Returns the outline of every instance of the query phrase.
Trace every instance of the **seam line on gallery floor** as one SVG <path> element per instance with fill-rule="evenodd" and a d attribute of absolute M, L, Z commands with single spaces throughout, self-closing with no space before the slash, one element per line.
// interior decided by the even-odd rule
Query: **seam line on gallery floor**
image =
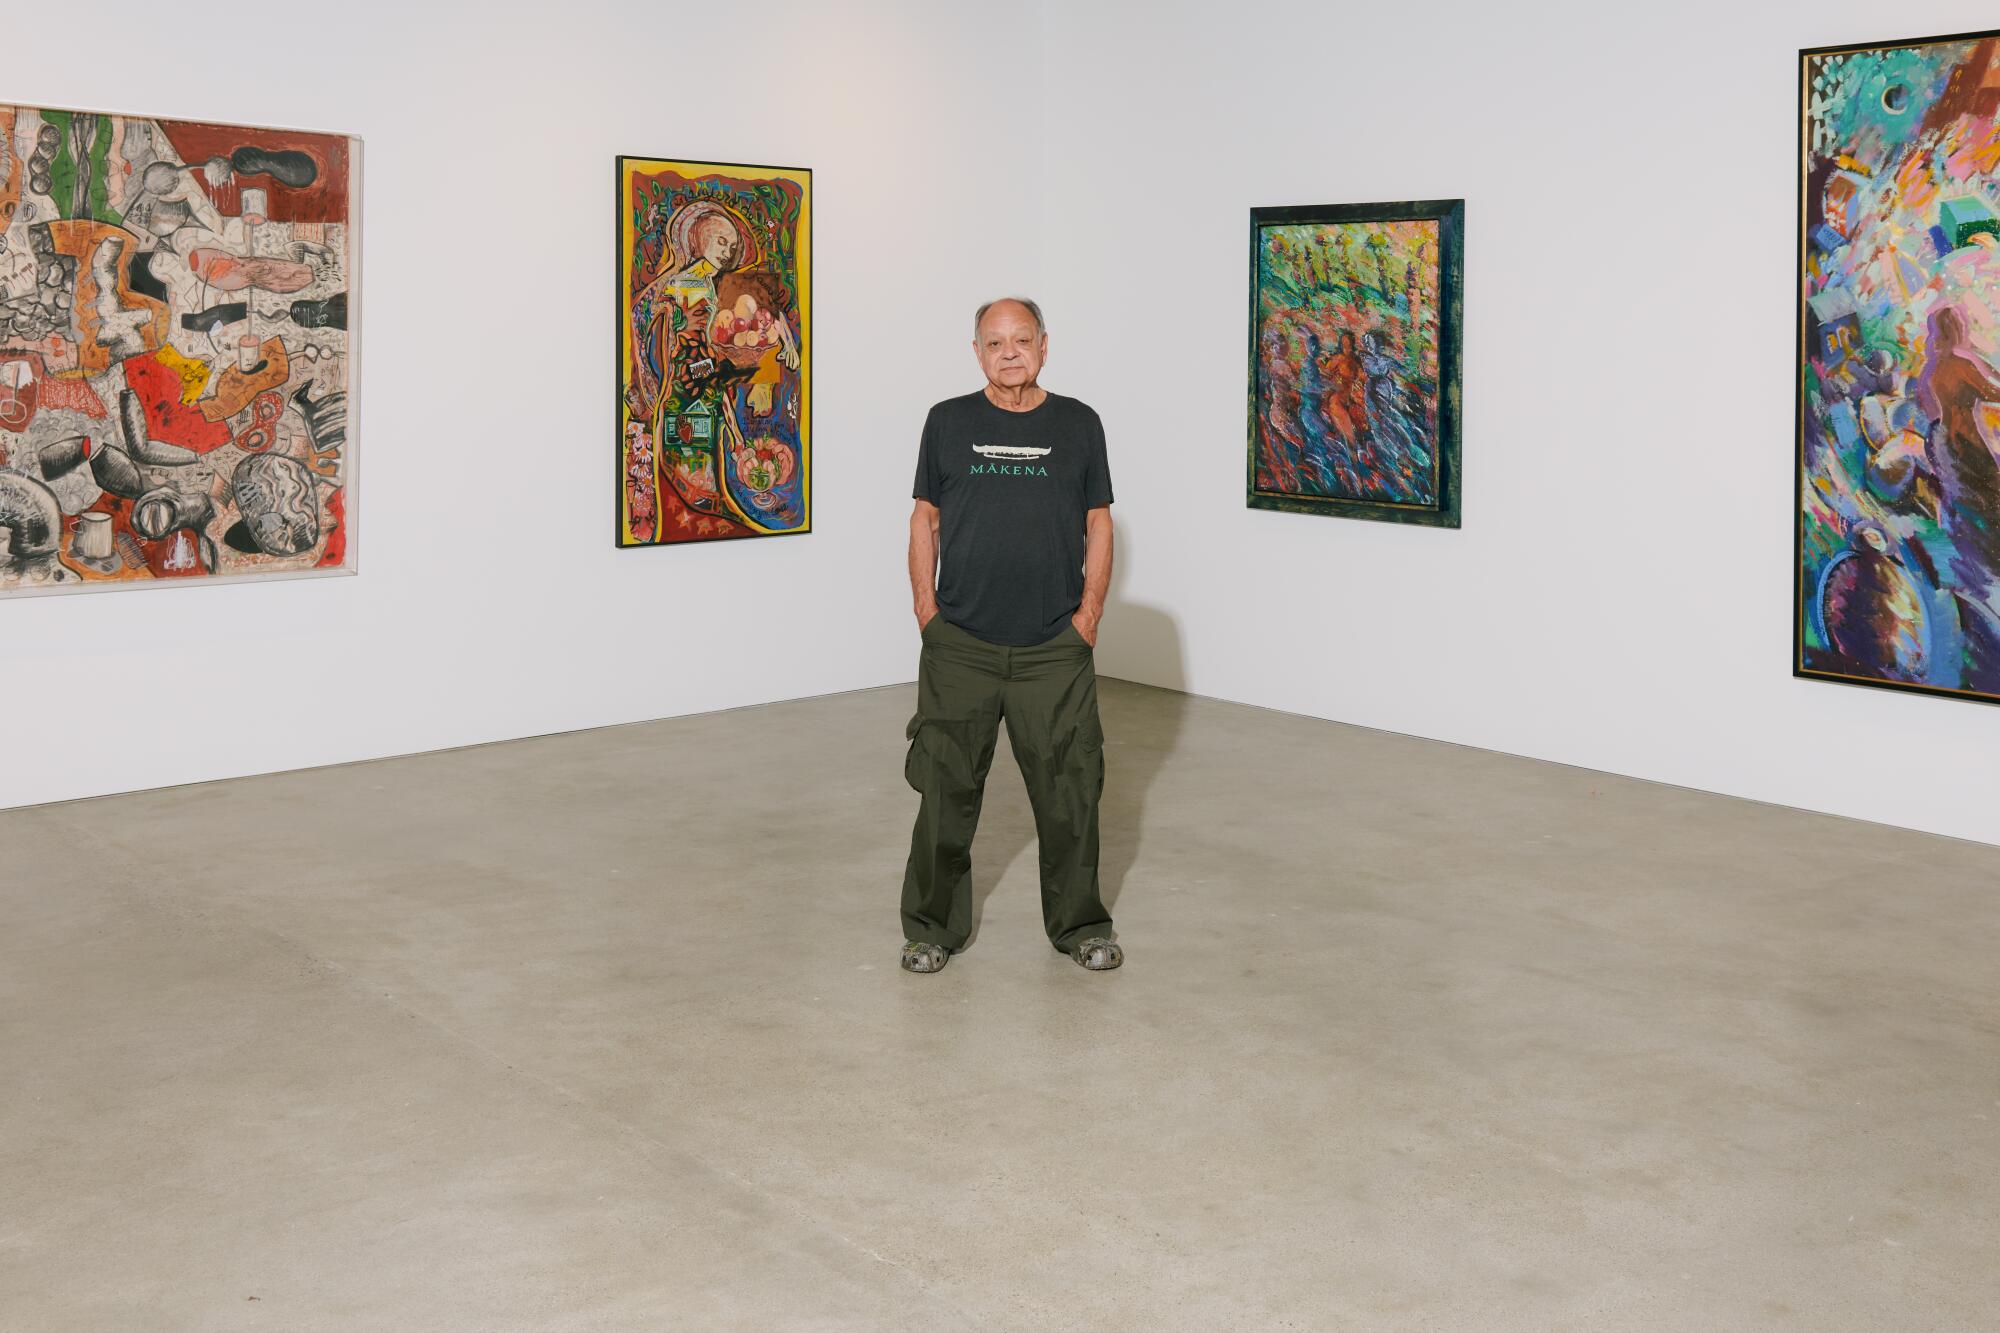
<path fill-rule="evenodd" d="M 365 758 L 268 770 L 33 803 L 0 809 L 0 818 L 16 812 L 57 810 L 65 806 L 151 793 L 176 791 L 216 784 L 364 766 L 691 719 L 747 712 L 915 686 L 911 680 L 713 709 L 500 738 Z M 1426 744 L 1432 744 L 1727 800 L 1824 819 L 1839 820 L 1942 839 L 1976 848 L 1990 846 L 1979 840 L 1852 815 L 1846 815 L 1561 760 L 1402 731 L 1100 674 L 1100 680 L 1227 706 L 1244 708 Z"/>

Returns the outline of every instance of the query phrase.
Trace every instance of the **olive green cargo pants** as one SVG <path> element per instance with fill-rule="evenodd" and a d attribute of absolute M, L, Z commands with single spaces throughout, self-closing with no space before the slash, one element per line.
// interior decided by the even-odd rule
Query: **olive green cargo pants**
<path fill-rule="evenodd" d="M 970 853 L 1002 717 L 1033 808 L 1039 842 L 1042 907 L 1047 934 L 1056 948 L 1065 952 L 1082 939 L 1114 933 L 1100 896 L 1098 803 L 1105 775 L 1092 650 L 1073 625 L 1045 644 L 1013 648 L 991 645 L 939 617 L 924 626 L 919 682 L 919 711 L 910 723 L 906 779 L 924 798 L 914 828 L 901 905 L 906 939 L 960 949 L 972 925 Z"/>

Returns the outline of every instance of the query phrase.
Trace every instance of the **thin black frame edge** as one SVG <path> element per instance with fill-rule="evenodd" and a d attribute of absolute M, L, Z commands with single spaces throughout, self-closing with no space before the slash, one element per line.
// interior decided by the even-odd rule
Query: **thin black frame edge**
<path fill-rule="evenodd" d="M 1946 42 L 1979 40 L 2000 37 L 2000 28 L 1977 31 L 1952 33 L 1906 39 L 1839 43 L 1799 49 L 1798 54 L 1802 61 L 1808 57 L 1878 49 L 1898 49 Z"/>
<path fill-rule="evenodd" d="M 612 495 L 615 550 L 631 549 L 641 544 L 624 540 L 623 508 L 624 496 L 624 422 L 625 318 L 626 280 L 624 266 L 623 214 L 627 206 L 625 185 L 627 154 L 617 154 L 614 159 L 614 208 L 612 212 L 613 239 L 612 254 L 614 301 L 614 351 L 611 360 L 613 399 L 614 486 Z"/>
<path fill-rule="evenodd" d="M 1324 205 L 1254 206 L 1250 209 L 1247 336 L 1249 373 L 1246 394 L 1245 507 L 1253 509 L 1462 530 L 1463 237 L 1466 199 L 1459 198 Z M 1439 220 L 1441 234 L 1440 277 L 1446 318 L 1441 319 L 1440 411 L 1442 446 L 1439 451 L 1439 501 L 1435 506 L 1419 507 L 1332 498 L 1320 501 L 1259 493 L 1255 484 L 1258 322 L 1259 229 L 1266 225 L 1287 223 L 1422 220 Z"/>
<path fill-rule="evenodd" d="M 705 166 L 796 173 L 806 177 L 808 210 L 811 206 L 813 168 L 808 167 L 722 161 L 698 158 L 671 158 L 623 153 L 614 155 L 614 191 L 618 202 L 613 214 L 614 326 L 614 354 L 612 360 L 614 439 L 613 523 L 615 551 L 707 546 L 717 542 L 812 535 L 818 528 L 818 515 L 809 507 L 804 528 L 782 532 L 748 533 L 734 538 L 713 538 L 688 542 L 628 542 L 624 540 L 622 471 L 624 456 L 622 418 L 624 399 L 624 265 L 622 224 L 626 162 L 636 161 L 673 161 L 698 162 Z M 811 302 L 812 281 L 811 262 L 813 238 L 809 227 L 804 298 L 809 309 Z M 805 493 L 812 495 L 814 449 L 808 448 L 805 466 Z M 805 379 L 803 400 L 808 421 L 811 417 L 812 387 L 810 375 Z"/>
<path fill-rule="evenodd" d="M 1804 487 L 1805 483 L 1805 371 L 1807 358 L 1805 329 L 1806 189 L 1807 124 L 1805 117 L 1808 61 L 1815 57 L 1872 50 L 1893 50 L 1942 43 L 2000 38 L 2000 28 L 1915 38 L 1843 43 L 1802 48 L 1797 51 L 1797 155 L 1794 165 L 1799 174 L 1795 223 L 1796 257 L 1791 279 L 1795 319 L 1794 391 L 1795 395 L 1794 471 L 1790 502 L 1793 508 L 1794 538 L 1789 555 L 1793 602 L 1788 651 L 1791 679 L 1886 691 L 1905 695 L 1991 706 L 2000 705 L 2000 696 L 1913 683 L 1854 676 L 1805 665 Z"/>

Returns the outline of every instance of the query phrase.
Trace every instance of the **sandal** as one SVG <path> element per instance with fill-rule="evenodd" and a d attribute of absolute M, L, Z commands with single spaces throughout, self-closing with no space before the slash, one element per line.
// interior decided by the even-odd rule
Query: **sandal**
<path fill-rule="evenodd" d="M 907 940 L 901 955 L 901 966 L 904 970 L 915 973 L 933 973 L 943 969 L 950 955 L 950 951 L 939 945 Z"/>
<path fill-rule="evenodd" d="M 1078 964 L 1088 970 L 1097 971 L 1111 970 L 1120 967 L 1124 959 L 1122 948 L 1113 940 L 1102 937 L 1092 937 L 1078 942 L 1071 950 L 1072 956 Z"/>

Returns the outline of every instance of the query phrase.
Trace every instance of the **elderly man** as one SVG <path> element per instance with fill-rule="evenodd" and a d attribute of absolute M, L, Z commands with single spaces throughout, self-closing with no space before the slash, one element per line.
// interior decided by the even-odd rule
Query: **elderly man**
<path fill-rule="evenodd" d="M 988 383 L 981 391 L 938 403 L 925 423 L 915 481 L 909 564 L 922 646 L 918 713 L 910 724 L 906 777 L 922 796 L 903 888 L 904 970 L 938 972 L 971 929 L 970 850 L 1002 717 L 1033 806 L 1039 840 L 1042 907 L 1047 934 L 1055 947 L 1091 971 L 1115 969 L 1124 959 L 1098 886 L 1098 800 L 1103 782 L 1102 739 L 1092 658 L 1112 566 L 1111 488 L 1101 421 L 1089 406 L 1038 386 L 1048 343 L 1042 313 L 1033 300 L 1005 299 L 984 304 L 975 315 L 974 349 Z"/>

